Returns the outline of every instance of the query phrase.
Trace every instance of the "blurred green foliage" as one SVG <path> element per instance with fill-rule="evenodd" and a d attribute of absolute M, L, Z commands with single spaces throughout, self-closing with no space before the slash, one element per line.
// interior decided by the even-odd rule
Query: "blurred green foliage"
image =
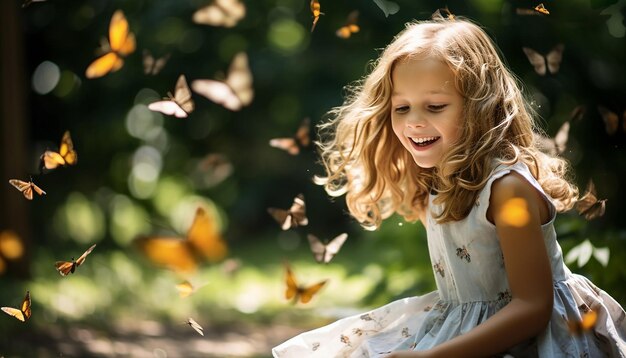
<path fill-rule="evenodd" d="M 295 157 L 268 145 L 270 138 L 293 136 L 303 118 L 310 117 L 313 127 L 323 120 L 325 112 L 342 103 L 343 87 L 367 74 L 368 64 L 408 21 L 426 18 L 443 3 L 439 1 L 395 1 L 401 10 L 387 17 L 374 1 L 345 2 L 321 0 L 322 15 L 313 34 L 308 0 L 245 1 L 247 16 L 232 29 L 194 24 L 190 16 L 207 1 L 50 0 L 25 7 L 21 12 L 25 50 L 24 76 L 28 81 L 28 171 L 48 195 L 30 203 L 33 240 L 32 280 L 15 282 L 8 271 L 0 278 L 0 303 L 16 306 L 27 289 L 32 293 L 34 318 L 28 324 L 42 326 L 80 321 L 105 326 L 116 320 L 145 318 L 177 323 L 191 315 L 206 325 L 239 320 L 307 326 L 361 308 L 383 304 L 392 299 L 435 289 L 422 226 L 392 216 L 377 232 L 365 232 L 348 215 L 343 199 L 332 200 L 310 179 L 323 171 L 311 146 Z M 599 197 L 608 199 L 606 215 L 589 223 L 572 211 L 557 218 L 557 228 L 564 253 L 587 238 L 597 247 L 610 248 L 610 262 L 606 268 L 593 259 L 582 269 L 570 264 L 571 270 L 584 274 L 624 304 L 626 268 L 625 190 L 620 183 L 626 173 L 625 122 L 610 136 L 596 107 L 603 106 L 619 114 L 626 113 L 626 46 L 623 20 L 614 20 L 626 11 L 624 1 L 564 1 L 547 3 L 550 16 L 520 16 L 515 9 L 535 7 L 535 2 L 472 0 L 447 3 L 453 13 L 478 21 L 494 37 L 511 69 L 520 77 L 548 135 L 554 135 L 576 106 L 586 106 L 583 118 L 573 122 L 565 156 L 574 164 L 576 181 L 583 191 L 589 178 L 595 181 Z M 239 262 L 239 268 L 230 274 L 226 264 L 207 265 L 189 279 L 199 288 L 191 297 L 181 300 L 174 287 L 183 277 L 151 265 L 131 244 L 133 238 L 162 232 L 164 226 L 184 237 L 195 202 L 214 204 L 231 251 L 228 263 Z M 179 74 L 185 74 L 188 80 L 224 77 L 233 56 L 241 50 L 248 54 L 254 79 L 254 102 L 239 112 L 231 112 L 195 94 L 196 109 L 186 120 L 165 116 L 147 110 L 146 105 L 172 91 Z M 137 50 L 125 59 L 123 68 L 100 79 L 86 80 L 84 70 L 95 58 L 101 38 L 106 37 L 111 14 L 122 8 L 137 39 Z M 283 259 L 292 262 L 297 277 L 308 284 L 330 277 L 330 283 L 310 306 L 290 306 L 283 298 Z M 79 155 L 79 165 L 36 176 L 39 156 L 47 148 L 55 148 L 65 129 L 70 131 Z M 267 207 L 288 207 L 297 193 L 304 193 L 310 226 L 283 233 L 267 212 Z M 328 239 L 344 231 L 350 235 L 342 251 L 329 266 L 316 265 L 308 251 L 307 232 Z M 566 45 L 559 73 L 537 76 L 521 49 L 524 45 L 544 54 L 560 42 Z M 232 164 L 232 174 L 219 183 L 206 185 L 199 163 L 208 153 L 222 153 Z M 35 71 L 45 60 L 58 67 L 58 82 L 49 93 L 39 94 L 30 86 Z M 92 242 L 99 245 L 73 276 L 62 278 L 53 270 L 53 262 L 79 256 Z M 155 56 L 171 55 L 164 69 L 156 76 L 144 75 L 141 52 L 146 48 Z M 349 13 L 358 9 L 360 31 L 345 41 L 334 35 Z M 1 345 L 8 345 L 17 321 L 0 319 Z M 20 326 L 14 334 L 23 334 L 27 329 Z"/>

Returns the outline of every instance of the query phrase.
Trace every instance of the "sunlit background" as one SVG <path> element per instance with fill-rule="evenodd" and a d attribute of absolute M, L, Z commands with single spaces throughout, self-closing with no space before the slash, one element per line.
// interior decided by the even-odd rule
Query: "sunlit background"
<path fill-rule="evenodd" d="M 400 297 L 423 294 L 435 289 L 422 226 L 393 216 L 376 232 L 366 232 L 347 215 L 343 198 L 332 200 L 311 179 L 322 172 L 314 146 L 299 142 L 296 133 L 310 120 L 311 139 L 327 111 L 343 102 L 344 86 L 362 77 L 383 47 L 411 19 L 427 19 L 443 2 L 435 0 L 421 1 L 388 0 L 320 1 L 320 16 L 312 33 L 313 16 L 309 0 L 179 1 L 64 0 L 0 1 L 0 46 L 2 173 L 5 183 L 0 192 L 0 306 L 19 307 L 27 289 L 32 297 L 32 317 L 25 324 L 7 315 L 0 316 L 0 354 L 8 357 L 109 356 L 156 357 L 204 356 L 225 357 L 269 357 L 271 347 L 304 330 Z M 597 200 L 607 199 L 605 215 L 587 219 L 575 209 L 557 217 L 556 228 L 571 270 L 584 274 L 622 303 L 626 303 L 626 226 L 625 222 L 626 126 L 626 0 L 545 1 L 549 16 L 533 11 L 538 1 L 448 1 L 450 12 L 478 21 L 496 41 L 510 67 L 522 81 L 548 137 L 547 146 L 571 161 L 582 194 L 593 179 Z M 228 80 L 232 58 L 245 51 L 253 79 L 253 102 L 234 112 L 192 91 L 195 108 L 185 119 L 149 110 L 147 105 L 175 93 L 176 80 L 184 73 L 189 83 L 198 79 Z M 224 241 L 228 251 L 221 257 L 197 259 L 197 270 L 181 270 L 157 266 L 136 242 L 161 237 L 187 239 L 198 206 L 205 209 L 216 236 Z M 136 49 L 123 58 L 123 67 L 99 78 L 86 78 L 85 69 L 109 47 L 109 25 L 116 10 L 122 10 L 136 39 Z M 304 195 L 309 224 L 283 231 L 267 208 L 289 208 L 299 193 Z M 40 157 L 46 150 L 58 151 L 64 131 L 70 131 L 78 163 L 41 172 Z M 308 233 L 328 241 L 343 232 L 349 233 L 345 245 L 329 264 L 318 264 L 309 250 Z M 285 300 L 285 262 L 303 286 L 329 280 L 308 304 Z M 529 62 L 523 46 L 544 57 L 563 43 L 561 66 L 542 75 Z M 55 262 L 76 259 L 93 244 L 98 245 L 75 272 L 63 278 L 55 269 Z M 28 202 L 7 180 L 31 181 L 47 193 Z M 208 6 L 220 7 L 215 25 L 194 22 L 194 13 Z M 274 138 L 292 138 L 299 147 L 296 156 L 268 144 Z M 191 317 L 205 329 L 202 337 L 185 322 Z M 150 68 L 150 57 L 165 62 L 160 71 Z M 513 209 L 510 220 L 521 220 Z"/>

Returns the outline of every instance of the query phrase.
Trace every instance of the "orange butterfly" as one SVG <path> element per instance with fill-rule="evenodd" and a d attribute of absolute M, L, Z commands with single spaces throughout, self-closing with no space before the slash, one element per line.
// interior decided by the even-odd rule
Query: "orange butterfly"
<path fill-rule="evenodd" d="M 246 15 L 246 8 L 244 4 L 238 0 L 215 0 L 209 4 L 203 7 L 194 12 L 192 19 L 194 23 L 215 26 L 221 26 L 229 28 L 234 26 Z"/>
<path fill-rule="evenodd" d="M 202 336 L 204 336 L 203 329 L 194 319 L 190 318 L 188 318 L 188 319 L 185 323 L 189 325 L 191 327 L 198 333 Z"/>
<path fill-rule="evenodd" d="M 134 34 L 129 31 L 129 25 L 126 18 L 121 10 L 117 10 L 113 15 L 109 27 L 109 51 L 104 55 L 98 58 L 90 64 L 86 70 L 86 77 L 91 79 L 101 77 L 109 73 L 119 70 L 123 65 L 123 58 L 136 50 L 136 43 Z"/>
<path fill-rule="evenodd" d="M 7 314 L 14 317 L 19 320 L 23 322 L 27 321 L 31 316 L 31 300 L 29 291 L 27 291 L 23 301 L 22 302 L 20 309 L 9 307 L 1 307 L 1 310 Z"/>
<path fill-rule="evenodd" d="M 311 32 L 313 32 L 319 19 L 319 15 L 323 15 L 325 14 L 320 11 L 321 7 L 320 4 L 318 0 L 311 0 L 310 4 L 310 8 L 313 15 L 313 21 L 311 29 Z"/>
<path fill-rule="evenodd" d="M 605 212 L 605 208 L 607 199 L 597 200 L 595 186 L 592 180 L 590 180 L 587 186 L 585 194 L 580 198 L 576 204 L 576 208 L 579 214 L 588 220 L 603 216 Z"/>
<path fill-rule="evenodd" d="M 564 48 L 564 44 L 558 44 L 547 54 L 545 56 L 540 54 L 531 48 L 525 47 L 522 48 L 532 66 L 533 66 L 536 73 L 542 76 L 546 75 L 547 69 L 550 74 L 556 74 L 559 70 L 562 59 Z"/>
<path fill-rule="evenodd" d="M 72 257 L 72 261 L 58 261 L 54 264 L 56 269 L 62 276 L 66 276 L 71 273 L 74 273 L 76 268 L 82 264 L 85 260 L 87 256 L 91 253 L 96 246 L 96 243 L 88 249 L 75 261 Z"/>
<path fill-rule="evenodd" d="M 346 39 L 350 37 L 353 33 L 357 33 L 360 29 L 358 25 L 356 24 L 358 16 L 358 11 L 354 9 L 348 16 L 346 23 L 340 28 L 336 31 L 336 35 L 341 38 Z"/>
<path fill-rule="evenodd" d="M 159 73 L 166 64 L 169 59 L 170 55 L 169 53 L 159 58 L 155 58 L 150 52 L 149 50 L 145 49 L 143 51 L 143 60 L 144 74 L 149 75 L 155 75 Z"/>
<path fill-rule="evenodd" d="M 40 160 L 42 163 L 42 168 L 49 170 L 55 169 L 59 166 L 75 165 L 77 162 L 77 153 L 74 149 L 73 143 L 71 139 L 69 131 L 66 131 L 63 136 L 60 144 L 58 153 L 50 150 L 44 152 L 40 158 Z"/>
<path fill-rule="evenodd" d="M 232 111 L 239 111 L 241 108 L 250 104 L 254 96 L 254 91 L 252 85 L 253 79 L 248 62 L 248 58 L 245 52 L 239 52 L 233 59 L 229 68 L 226 79 L 223 81 L 204 79 L 193 81 L 191 85 L 193 91 L 215 102 Z"/>
<path fill-rule="evenodd" d="M 179 118 L 185 118 L 194 110 L 195 106 L 194 102 L 191 97 L 191 92 L 184 75 L 180 75 L 176 83 L 174 95 L 168 92 L 168 96 L 166 100 L 149 103 L 148 108 L 153 111 L 157 111 L 169 115 L 173 115 Z"/>
<path fill-rule="evenodd" d="M 26 182 L 16 179 L 9 179 L 9 183 L 19 190 L 19 191 L 23 193 L 24 197 L 29 200 L 33 200 L 33 191 L 40 195 L 44 195 L 47 193 L 32 182 L 33 181 Z"/>
<path fill-rule="evenodd" d="M 308 303 L 313 297 L 327 282 L 327 280 L 322 281 L 315 284 L 311 286 L 307 287 L 299 285 L 296 281 L 293 273 L 288 263 L 285 263 L 286 277 L 286 285 L 285 298 L 289 300 L 293 299 L 294 304 L 299 301 L 304 304 Z"/>
<path fill-rule="evenodd" d="M 545 7 L 543 4 L 544 3 L 541 3 L 535 7 L 534 10 L 545 15 L 549 15 L 550 13 Z"/>
<path fill-rule="evenodd" d="M 291 138 L 276 138 L 270 140 L 269 145 L 276 148 L 282 149 L 286 151 L 292 155 L 297 155 L 300 151 L 300 147 L 307 147 L 310 143 L 310 135 L 309 137 L 310 129 L 310 122 L 309 118 L 305 118 L 302 122 L 296 133 L 295 137 Z"/>
<path fill-rule="evenodd" d="M 584 304 L 581 309 L 582 309 L 581 319 L 574 318 L 570 318 L 567 322 L 568 328 L 571 334 L 577 336 L 582 334 L 587 331 L 592 329 L 595 325 L 597 320 L 597 313 L 589 308 Z"/>
<path fill-rule="evenodd" d="M 160 236 L 139 238 L 135 242 L 136 246 L 155 264 L 177 271 L 189 272 L 195 270 L 199 263 L 200 259 L 207 259 L 212 262 L 218 261 L 224 258 L 227 253 L 227 247 L 218 230 L 218 226 L 213 216 L 208 214 L 202 207 L 198 207 L 195 216 L 191 225 L 187 232 L 186 239 L 181 239 L 177 237 L 166 237 Z"/>
<path fill-rule="evenodd" d="M 305 204 L 303 195 L 299 193 L 294 199 L 292 206 L 288 210 L 269 207 L 268 211 L 281 226 L 282 230 L 287 230 L 293 227 L 301 226 L 305 226 L 309 223 L 305 213 Z"/>
<path fill-rule="evenodd" d="M 323 243 L 320 239 L 310 233 L 307 237 L 310 245 L 310 248 L 314 256 L 315 260 L 319 263 L 327 263 L 331 261 L 333 257 L 337 254 L 347 239 L 348 235 L 346 233 L 342 233 L 329 241 L 328 243 Z"/>
<path fill-rule="evenodd" d="M 610 110 L 603 106 L 598 106 L 598 111 L 599 111 L 604 122 L 605 126 L 606 133 L 610 135 L 614 135 L 617 131 L 619 127 L 620 123 L 620 119 L 618 114 Z M 623 128 L 626 132 L 626 109 L 622 115 Z"/>

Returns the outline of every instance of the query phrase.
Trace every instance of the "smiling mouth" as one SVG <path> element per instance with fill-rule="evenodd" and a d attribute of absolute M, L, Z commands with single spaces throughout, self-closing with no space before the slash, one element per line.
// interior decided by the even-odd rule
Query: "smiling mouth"
<path fill-rule="evenodd" d="M 411 137 L 409 138 L 414 145 L 418 147 L 425 147 L 434 143 L 440 139 L 442 137 L 434 136 L 432 137 L 413 138 Z"/>

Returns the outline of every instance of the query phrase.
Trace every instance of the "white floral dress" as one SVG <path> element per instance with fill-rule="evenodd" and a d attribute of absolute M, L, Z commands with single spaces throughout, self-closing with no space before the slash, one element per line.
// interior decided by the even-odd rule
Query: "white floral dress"
<path fill-rule="evenodd" d="M 493 181 L 513 171 L 519 173 L 541 193 L 549 204 L 551 219 L 542 228 L 553 275 L 554 299 L 552 318 L 544 331 L 538 336 L 503 353 L 518 357 L 626 357 L 626 315 L 623 309 L 615 300 L 584 277 L 570 272 L 563 262 L 561 249 L 557 242 L 553 224 L 556 210 L 524 163 L 519 162 L 510 166 L 498 166 L 481 192 L 470 214 L 461 221 L 439 224 L 429 215 L 427 226 L 429 252 L 438 290 L 425 295 L 402 299 L 365 313 L 341 319 L 331 324 L 299 335 L 272 349 L 273 357 L 380 357 L 397 350 L 420 350 L 427 349 L 467 332 L 486 320 L 509 302 L 511 297 L 501 250 L 494 225 L 485 218 Z M 594 329 L 577 336 L 569 333 L 566 317 L 579 317 L 588 309 L 595 310 L 598 318 Z M 433 214 L 440 214 L 442 207 L 432 203 L 434 196 L 429 197 L 429 208 Z M 527 259 L 532 265 L 532 258 Z"/>

